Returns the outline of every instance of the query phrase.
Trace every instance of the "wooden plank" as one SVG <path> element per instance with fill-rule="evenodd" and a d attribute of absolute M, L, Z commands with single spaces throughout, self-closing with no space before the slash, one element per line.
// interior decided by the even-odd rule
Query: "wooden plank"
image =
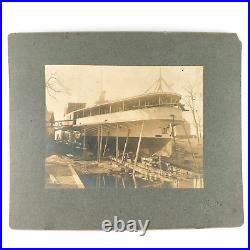
<path fill-rule="evenodd" d="M 83 149 L 87 148 L 86 147 L 86 128 L 84 128 L 84 132 L 83 143 Z"/>
<path fill-rule="evenodd" d="M 130 133 L 130 129 L 127 130 L 127 135 L 124 147 L 122 157 L 122 163 L 124 160 L 125 155 L 128 142 L 129 134 Z"/>
<path fill-rule="evenodd" d="M 99 154 L 100 140 L 100 130 L 98 125 L 97 130 L 98 128 L 97 141 L 97 160 L 99 160 Z"/>
<path fill-rule="evenodd" d="M 109 130 L 108 133 L 106 137 L 105 144 L 103 152 L 103 157 L 105 157 L 105 152 L 106 154 L 107 147 L 109 136 Z"/>
<path fill-rule="evenodd" d="M 137 164 L 138 158 L 140 147 L 142 136 L 144 126 L 144 122 L 143 120 L 141 127 L 140 135 L 139 138 L 137 148 L 136 155 L 134 163 L 135 166 Z"/>
<path fill-rule="evenodd" d="M 120 125 L 116 124 L 116 160 L 118 160 L 119 154 L 119 126 Z"/>
<path fill-rule="evenodd" d="M 101 161 L 101 157 L 102 147 L 103 133 L 103 128 L 101 124 L 100 127 L 100 138 L 99 151 L 99 155 L 98 153 L 99 157 L 99 163 Z"/>

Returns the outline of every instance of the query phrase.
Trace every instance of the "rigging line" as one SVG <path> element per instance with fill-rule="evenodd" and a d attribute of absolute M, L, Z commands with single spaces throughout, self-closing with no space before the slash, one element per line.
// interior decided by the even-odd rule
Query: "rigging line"
<path fill-rule="evenodd" d="M 159 80 L 160 79 L 156 80 L 154 84 L 155 84 L 155 87 L 153 92 L 157 92 L 157 91 L 159 84 Z"/>
<path fill-rule="evenodd" d="M 157 81 L 154 81 L 152 85 L 150 85 L 150 87 L 144 92 L 147 93 L 149 92 L 151 88 L 153 88 L 155 84 Z"/>
<path fill-rule="evenodd" d="M 175 92 L 173 88 L 164 80 L 166 79 L 163 79 L 163 82 L 168 89 L 173 92 Z"/>
<path fill-rule="evenodd" d="M 163 92 L 163 90 L 161 85 L 160 83 L 158 90 L 158 92 Z"/>

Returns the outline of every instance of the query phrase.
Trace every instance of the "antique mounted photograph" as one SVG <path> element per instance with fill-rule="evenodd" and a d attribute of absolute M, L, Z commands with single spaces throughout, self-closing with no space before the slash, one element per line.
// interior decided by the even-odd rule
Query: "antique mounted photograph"
<path fill-rule="evenodd" d="M 45 94 L 46 98 L 45 117 L 46 136 L 45 183 L 45 188 L 77 188 L 81 189 L 90 188 L 204 188 L 203 167 L 203 66 L 118 66 L 86 65 L 45 65 Z"/>

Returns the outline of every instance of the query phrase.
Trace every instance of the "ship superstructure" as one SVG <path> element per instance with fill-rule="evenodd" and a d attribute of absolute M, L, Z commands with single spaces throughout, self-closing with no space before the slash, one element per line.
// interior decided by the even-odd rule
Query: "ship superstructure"
<path fill-rule="evenodd" d="M 162 77 L 160 68 L 160 77 L 144 94 L 117 100 L 108 101 L 102 96 L 96 104 L 90 107 L 76 108 L 65 114 L 64 119 L 60 124 L 64 131 L 70 127 L 74 130 L 80 132 L 83 148 L 87 147 L 96 151 L 98 155 L 105 155 L 106 152 L 113 152 L 117 157 L 122 153 L 130 151 L 134 152 L 138 155 L 139 151 L 144 154 L 160 153 L 169 157 L 172 153 L 172 141 L 179 137 L 190 137 L 190 125 L 183 118 L 182 114 L 185 110 L 184 106 L 181 102 L 181 95 L 175 93 Z"/>

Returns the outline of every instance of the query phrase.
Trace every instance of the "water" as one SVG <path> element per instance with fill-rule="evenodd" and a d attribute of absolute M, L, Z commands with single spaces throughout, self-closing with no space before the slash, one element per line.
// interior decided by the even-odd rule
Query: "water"
<path fill-rule="evenodd" d="M 149 180 L 142 176 L 134 175 L 126 173 L 121 174 L 79 174 L 79 177 L 83 183 L 86 188 L 143 188 L 199 188 L 203 181 L 200 179 L 174 180 L 168 183 L 166 182 L 162 182 L 159 180 L 152 180 L 154 179 Z"/>
<path fill-rule="evenodd" d="M 133 177 L 128 174 L 82 174 L 78 174 L 81 180 L 87 188 L 95 187 L 100 188 L 135 188 L 139 186 L 143 186 L 143 181 L 139 180 L 133 180 Z"/>

